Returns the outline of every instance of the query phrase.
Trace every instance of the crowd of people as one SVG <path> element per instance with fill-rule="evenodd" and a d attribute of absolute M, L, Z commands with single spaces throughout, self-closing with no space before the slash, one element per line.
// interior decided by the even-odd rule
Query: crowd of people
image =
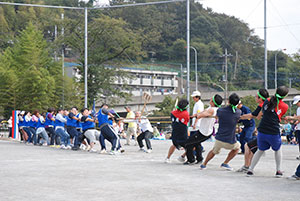
<path fill-rule="evenodd" d="M 283 130 L 289 140 L 293 140 L 291 134 L 292 127 L 289 122 L 294 121 L 296 138 L 300 147 L 299 141 L 300 133 L 300 96 L 296 96 L 293 103 L 299 107 L 295 116 L 284 116 L 288 109 L 288 105 L 282 101 L 288 95 L 288 87 L 282 86 L 277 88 L 276 93 L 270 97 L 266 89 L 257 90 L 256 101 L 258 105 L 254 112 L 242 103 L 238 95 L 234 93 L 229 96 L 228 103 L 222 108 L 223 98 L 217 94 L 211 98 L 208 109 L 204 109 L 204 105 L 201 100 L 201 94 L 198 90 L 193 92 L 192 97 L 195 102 L 191 116 L 187 110 L 189 103 L 186 99 L 180 100 L 171 114 L 172 136 L 172 144 L 169 149 L 165 162 L 170 163 L 170 158 L 176 149 L 184 151 L 178 160 L 186 165 L 199 164 L 201 170 L 207 169 L 209 162 L 224 149 L 231 150 L 220 167 L 230 171 L 234 169 L 228 164 L 239 152 L 244 155 L 244 164 L 238 171 L 250 176 L 254 175 L 254 169 L 264 152 L 270 148 L 274 151 L 276 166 L 275 177 L 280 177 L 284 174 L 281 169 L 282 156 L 281 147 L 281 130 L 280 123 L 282 119 L 286 121 Z M 87 108 L 83 108 L 80 113 L 75 106 L 69 110 L 49 108 L 46 114 L 42 114 L 38 111 L 28 112 L 22 111 L 18 115 L 20 133 L 24 142 L 29 144 L 76 150 L 82 149 L 92 152 L 98 152 L 94 145 L 99 142 L 101 149 L 99 153 L 119 154 L 125 151 L 120 142 L 121 133 L 123 133 L 123 126 L 114 126 L 115 114 L 109 108 L 107 104 L 103 104 L 96 114 Z M 151 139 L 153 135 L 153 129 L 149 120 L 138 111 L 134 113 L 130 107 L 125 107 L 127 114 L 126 118 L 119 118 L 120 122 L 129 124 L 125 135 L 126 145 L 130 145 L 132 137 L 134 137 L 134 143 L 139 146 L 139 150 L 146 153 L 152 153 Z M 215 135 L 215 143 L 204 159 L 203 155 L 203 147 L 201 143 L 211 138 Z M 253 135 L 256 129 L 254 118 L 260 120 L 257 130 L 257 136 Z M 300 166 L 293 177 L 300 180 Z M 111 143 L 111 150 L 107 151 L 105 140 Z M 242 130 L 237 133 L 237 126 L 240 122 L 243 126 Z M 219 126 L 215 129 L 216 121 Z M 147 144 L 145 149 L 143 141 Z"/>

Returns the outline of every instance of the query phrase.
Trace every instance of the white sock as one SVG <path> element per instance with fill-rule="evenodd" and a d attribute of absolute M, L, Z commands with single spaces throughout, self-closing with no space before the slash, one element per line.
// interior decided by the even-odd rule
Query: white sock
<path fill-rule="evenodd" d="M 253 170 L 257 164 L 259 160 L 264 153 L 264 151 L 258 150 L 257 150 L 252 159 L 251 164 L 249 168 L 250 171 L 254 171 Z"/>
<path fill-rule="evenodd" d="M 282 154 L 281 148 L 277 151 L 275 151 L 275 155 L 276 169 L 278 171 L 282 170 L 281 169 Z"/>

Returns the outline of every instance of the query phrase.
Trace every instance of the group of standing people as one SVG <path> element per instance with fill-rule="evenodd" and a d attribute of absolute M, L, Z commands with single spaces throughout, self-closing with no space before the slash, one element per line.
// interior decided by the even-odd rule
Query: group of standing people
<path fill-rule="evenodd" d="M 204 110 L 201 106 L 200 91 L 195 91 L 192 95 L 195 105 L 191 117 L 186 110 L 188 103 L 186 100 L 179 101 L 177 109 L 171 114 L 173 132 L 172 133 L 172 139 L 173 145 L 170 147 L 168 155 L 165 161 L 170 163 L 170 157 L 176 148 L 184 148 L 185 153 L 179 157 L 180 161 L 184 161 L 185 154 L 188 158 L 184 164 L 188 164 L 201 163 L 200 168 L 202 170 L 206 169 L 209 161 L 219 154 L 221 149 L 226 149 L 230 150 L 226 158 L 220 167 L 229 170 L 233 170 L 229 163 L 238 153 L 240 149 L 245 158 L 245 163 L 237 172 L 244 172 L 249 176 L 253 176 L 255 167 L 266 150 L 272 148 L 275 155 L 276 169 L 275 176 L 280 178 L 283 174 L 281 167 L 282 158 L 281 145 L 280 121 L 288 110 L 288 105 L 282 101 L 288 94 L 289 90 L 286 86 L 281 86 L 276 89 L 276 93 L 270 97 L 266 89 L 259 89 L 256 96 L 256 101 L 258 105 L 255 111 L 251 112 L 246 106 L 243 106 L 238 95 L 234 93 L 229 96 L 228 104 L 224 107 L 220 107 L 223 101 L 222 97 L 217 94 L 211 98 L 210 107 Z M 210 138 L 214 132 L 214 122 L 218 120 L 219 127 L 216 133 L 214 146 L 208 153 L 203 162 L 201 143 Z M 243 123 L 244 127 L 240 135 L 240 144 L 236 139 L 236 127 L 238 123 Z M 252 135 L 255 129 L 255 122 L 253 118 L 261 119 L 257 129 L 258 133 L 257 138 L 253 139 Z M 189 117 L 193 118 L 192 124 L 193 130 L 189 133 L 188 128 Z M 300 168 L 299 166 L 293 178 L 300 179 Z M 294 104 L 300 105 L 300 96 L 294 98 Z M 300 116 L 295 117 L 285 117 L 285 119 L 295 119 L 300 120 Z"/>

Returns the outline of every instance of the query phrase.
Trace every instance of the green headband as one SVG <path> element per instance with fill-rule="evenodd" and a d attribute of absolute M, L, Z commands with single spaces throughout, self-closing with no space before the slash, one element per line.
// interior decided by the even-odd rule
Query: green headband
<path fill-rule="evenodd" d="M 237 105 L 230 104 L 232 105 L 229 106 L 231 106 L 234 113 L 236 112 L 237 106 Z"/>
<path fill-rule="evenodd" d="M 188 108 L 188 104 L 186 107 L 182 109 L 177 106 L 176 107 L 178 110 L 183 111 L 187 109 Z"/>
<path fill-rule="evenodd" d="M 276 93 L 275 95 L 277 100 L 277 109 L 278 111 L 279 99 L 283 99 L 288 95 L 282 96 Z"/>
<path fill-rule="evenodd" d="M 221 107 L 221 105 L 217 104 L 215 101 L 215 95 L 212 99 L 214 104 L 216 105 L 214 106 Z"/>
<path fill-rule="evenodd" d="M 262 96 L 259 92 L 258 90 L 257 95 L 263 100 L 267 99 L 266 98 Z"/>

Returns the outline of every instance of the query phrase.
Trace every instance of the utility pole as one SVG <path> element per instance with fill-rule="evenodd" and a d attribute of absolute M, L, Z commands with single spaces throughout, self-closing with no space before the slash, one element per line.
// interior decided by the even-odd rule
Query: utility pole
<path fill-rule="evenodd" d="M 88 96 L 88 86 L 87 81 L 88 65 L 88 43 L 87 45 L 88 41 L 88 12 L 87 7 L 84 8 L 85 18 L 85 32 L 84 37 L 85 41 L 84 45 L 85 43 L 85 56 L 84 67 L 85 77 L 84 82 L 85 90 L 84 95 L 85 93 L 85 100 L 84 104 L 85 108 L 87 108 Z"/>
<path fill-rule="evenodd" d="M 65 51 L 64 42 L 62 45 L 62 72 L 63 82 L 63 86 L 62 101 L 62 107 L 64 110 L 64 90 L 65 86 L 64 79 L 64 49 Z M 61 32 L 63 38 L 64 36 L 64 28 L 62 25 L 62 29 Z M 62 13 L 61 16 L 62 22 L 64 19 L 64 13 Z"/>
<path fill-rule="evenodd" d="M 181 90 L 180 91 L 182 95 L 183 93 L 183 66 L 184 65 L 180 64 L 181 68 Z"/>
<path fill-rule="evenodd" d="M 227 53 L 227 47 L 225 50 L 225 54 L 222 56 L 225 57 L 225 81 L 224 79 L 225 83 L 225 86 L 224 101 L 226 105 L 226 101 L 228 97 L 228 56 L 232 56 L 232 55 Z"/>
<path fill-rule="evenodd" d="M 268 89 L 268 85 L 267 74 L 268 73 L 267 68 L 267 21 L 266 17 L 267 19 L 266 10 L 266 0 L 264 0 L 264 67 L 265 85 L 265 89 Z"/>
<path fill-rule="evenodd" d="M 186 3 L 187 3 L 186 6 L 187 21 L 187 25 L 186 29 L 187 33 L 187 46 L 186 50 L 187 56 L 187 99 L 189 102 L 190 104 L 190 0 L 187 0 Z M 188 105 L 187 111 L 190 112 L 190 108 Z"/>
<path fill-rule="evenodd" d="M 235 62 L 234 72 L 233 79 L 236 79 L 237 68 L 238 56 L 238 51 L 236 51 L 236 55 Z"/>

